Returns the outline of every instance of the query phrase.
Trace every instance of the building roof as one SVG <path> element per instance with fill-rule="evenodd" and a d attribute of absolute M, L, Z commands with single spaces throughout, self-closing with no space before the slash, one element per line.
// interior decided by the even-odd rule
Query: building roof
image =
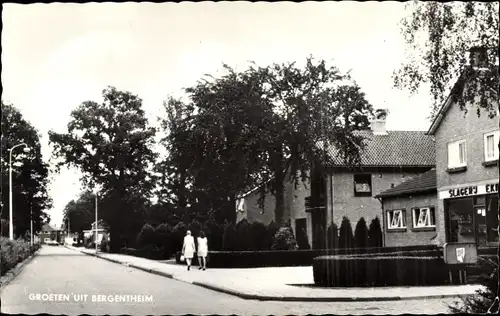
<path fill-rule="evenodd" d="M 436 172 L 435 168 L 434 168 L 420 175 L 415 177 L 377 195 L 376 197 L 388 197 L 406 195 L 412 193 L 419 193 L 437 191 Z"/>
<path fill-rule="evenodd" d="M 47 223 L 43 225 L 42 230 L 44 232 L 49 232 L 55 231 L 59 230 L 55 228 L 50 225 L 50 224 Z"/>
<path fill-rule="evenodd" d="M 432 136 L 423 131 L 387 131 L 386 135 L 373 134 L 370 129 L 365 131 L 358 131 L 354 133 L 365 138 L 365 147 L 361 154 L 361 167 L 435 167 L 435 144 Z M 331 145 L 329 151 L 333 161 L 333 167 L 346 167 L 336 148 Z"/>
<path fill-rule="evenodd" d="M 430 127 L 427 133 L 430 135 L 434 135 L 452 104 L 456 101 L 456 98 L 458 94 L 462 93 L 464 87 L 467 80 L 471 79 L 473 72 L 473 68 L 469 66 L 462 72 L 456 81 L 451 90 L 446 100 L 439 110 Z M 498 95 L 497 90 L 490 90 Z M 498 72 L 498 65 L 496 65 L 497 69 Z"/>

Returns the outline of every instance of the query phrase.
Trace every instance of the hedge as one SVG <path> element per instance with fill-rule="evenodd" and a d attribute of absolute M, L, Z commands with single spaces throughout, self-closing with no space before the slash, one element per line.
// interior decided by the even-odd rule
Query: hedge
<path fill-rule="evenodd" d="M 313 268 L 314 281 L 316 285 L 335 287 L 354 287 L 377 286 L 405 286 L 428 285 L 440 285 L 445 284 L 448 276 L 447 271 L 447 266 L 441 257 L 431 256 L 358 256 L 336 255 L 338 256 L 321 256 L 314 259 Z"/>
<path fill-rule="evenodd" d="M 284 250 L 268 251 L 209 251 L 207 263 L 210 267 L 217 268 L 240 268 L 263 267 L 296 266 L 311 266 L 315 257 L 330 255 L 375 256 L 373 255 L 384 256 L 392 255 L 401 256 L 442 256 L 442 250 L 436 246 L 415 246 L 397 247 L 375 248 L 344 249 L 300 250 L 292 250 L 288 251 Z M 176 252 L 176 262 L 180 265 L 180 252 Z M 192 264 L 197 264 L 196 257 Z"/>
<path fill-rule="evenodd" d="M 120 251 L 121 254 L 124 254 L 148 259 L 157 260 L 167 259 L 164 254 L 165 254 L 163 247 L 159 247 L 149 245 L 139 249 L 133 248 L 122 248 Z"/>
<path fill-rule="evenodd" d="M 0 240 L 1 248 L 1 275 L 4 275 L 18 264 L 26 259 L 31 255 L 37 251 L 41 247 L 39 243 L 35 243 L 32 247 L 29 241 L 25 241 L 21 239 L 16 240 L 12 241 L 9 239 L 2 236 Z"/>

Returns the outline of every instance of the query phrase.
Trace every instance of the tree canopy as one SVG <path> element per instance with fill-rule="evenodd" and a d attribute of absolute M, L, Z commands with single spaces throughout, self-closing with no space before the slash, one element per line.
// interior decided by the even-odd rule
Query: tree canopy
<path fill-rule="evenodd" d="M 2 183 L 2 208 L 1 219 L 9 220 L 9 149 L 24 142 L 30 149 L 29 153 L 24 152 L 22 147 L 15 148 L 12 153 L 12 174 L 13 208 L 14 236 L 20 236 L 30 230 L 30 215 L 32 211 L 34 232 L 39 231 L 44 223 L 49 222 L 50 218 L 46 211 L 52 207 L 52 201 L 48 194 L 49 174 L 48 164 L 42 158 L 40 136 L 35 128 L 27 121 L 23 117 L 20 111 L 11 104 L 6 104 L 2 101 L 1 105 L 2 111 L 2 140 L 1 161 Z M 3 234 L 9 234 L 7 229 Z"/>
<path fill-rule="evenodd" d="M 156 130 L 149 125 L 142 106 L 142 100 L 137 96 L 129 92 L 120 91 L 113 87 L 109 87 L 103 90 L 103 102 L 88 101 L 84 102 L 76 109 L 72 111 L 67 133 L 61 133 L 49 132 L 50 141 L 54 148 L 54 156 L 60 160 L 56 163 L 58 167 L 63 165 L 77 167 L 83 173 L 82 182 L 90 187 L 100 187 L 99 192 L 100 213 L 105 221 L 110 225 L 111 243 L 111 251 L 117 252 L 123 236 L 132 231 L 132 225 L 142 227 L 141 219 L 145 209 L 149 205 L 155 178 L 151 171 L 157 155 L 153 150 L 154 138 Z"/>
<path fill-rule="evenodd" d="M 474 78 L 473 83 L 455 95 L 462 109 L 466 111 L 472 107 L 468 104 L 479 96 L 481 102 L 475 102 L 472 106 L 480 116 L 481 108 L 492 117 L 495 113 L 498 105 L 492 104 L 491 99 L 498 100 L 498 87 L 499 83 L 498 66 L 499 31 L 499 3 L 494 1 L 490 2 L 471 1 L 467 2 L 433 2 L 413 1 L 407 4 L 407 8 L 410 14 L 401 21 L 401 29 L 407 45 L 407 58 L 404 64 L 395 73 L 394 80 L 396 87 L 407 88 L 414 93 L 420 90 L 423 85 L 428 85 L 433 98 L 432 116 L 433 118 L 448 96 L 451 88 L 459 78 L 464 79 Z M 469 65 L 468 52 L 472 47 L 482 47 L 486 48 L 489 65 L 487 70 L 470 69 Z"/>
<path fill-rule="evenodd" d="M 165 103 L 166 117 L 162 125 L 168 134 L 163 143 L 170 154 L 163 165 L 172 177 L 171 185 L 181 206 L 187 203 L 186 194 L 191 194 L 191 201 L 200 202 L 212 210 L 225 209 L 223 219 L 235 221 L 235 197 L 265 183 L 276 198 L 276 222 L 283 226 L 284 210 L 284 185 L 287 180 L 297 183 L 308 180 L 310 170 L 327 164 L 329 146 L 335 146 L 347 164 L 355 164 L 363 146 L 361 137 L 356 135 L 353 131 L 368 128 L 368 119 L 372 114 L 372 108 L 359 87 L 347 75 L 341 74 L 337 68 L 327 66 L 325 62 L 308 58 L 304 67 L 299 67 L 294 64 L 275 64 L 261 68 L 253 64 L 246 70 L 238 72 L 225 64 L 226 75 L 217 78 L 209 77 L 186 89 L 189 97 L 187 102 L 171 99 Z M 184 190 L 191 185 L 190 193 Z"/>

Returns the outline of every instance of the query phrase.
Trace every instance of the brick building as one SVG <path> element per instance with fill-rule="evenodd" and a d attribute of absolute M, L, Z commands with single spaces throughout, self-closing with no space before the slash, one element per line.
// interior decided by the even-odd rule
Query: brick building
<path fill-rule="evenodd" d="M 313 247 L 318 244 L 317 236 L 320 229 L 326 230 L 328 225 L 333 221 L 339 226 L 344 216 L 349 218 L 354 229 L 358 220 L 363 216 L 368 223 L 377 216 L 382 220 L 382 209 L 380 201 L 375 198 L 376 195 L 413 177 L 422 174 L 435 166 L 435 158 L 434 143 L 432 137 L 421 131 L 387 131 L 385 127 L 385 119 L 372 121 L 371 130 L 356 132 L 365 138 L 365 148 L 361 154 L 361 165 L 355 170 L 343 164 L 334 148 L 330 148 L 330 154 L 334 162 L 331 169 L 324 173 L 313 172 L 309 181 L 305 184 L 300 184 L 296 189 L 293 183 L 287 183 L 285 187 L 285 219 L 289 221 L 295 233 L 305 230 Z M 268 193 L 264 209 L 260 208 L 257 203 L 260 193 L 257 189 L 240 198 L 237 208 L 239 220 L 246 218 L 249 222 L 260 221 L 267 224 L 274 219 L 274 197 Z"/>
<path fill-rule="evenodd" d="M 469 83 L 465 78 L 471 78 L 467 74 L 474 66 L 476 70 L 485 65 L 477 64 L 488 60 L 477 55 L 485 52 L 477 49 L 471 54 L 471 65 L 457 81 L 446 101 L 440 109 L 427 134 L 434 136 L 436 147 L 436 162 L 435 183 L 432 182 L 432 173 L 426 174 L 426 184 L 416 181 L 411 181 L 379 195 L 383 202 L 387 224 L 394 219 L 395 227 L 386 227 L 384 231 L 386 245 L 414 245 L 430 243 L 441 245 L 447 242 L 474 242 L 480 246 L 498 246 L 498 193 L 499 175 L 498 170 L 499 146 L 499 118 L 498 111 L 494 117 L 489 117 L 490 112 L 481 109 L 478 116 L 475 105 L 467 105 L 475 109 L 466 114 L 461 110 L 456 98 Z M 412 213 L 414 208 L 418 209 L 418 214 L 423 221 L 421 230 L 408 229 L 406 223 L 415 223 L 416 217 Z M 492 99 L 493 105 L 498 109 L 498 102 Z M 426 185 L 428 190 L 424 190 Z"/>
<path fill-rule="evenodd" d="M 399 185 L 394 187 L 379 194 L 375 197 L 381 200 L 383 207 L 383 215 L 384 229 L 383 234 L 384 246 L 390 247 L 412 245 L 424 245 L 435 244 L 437 235 L 436 228 L 436 209 L 437 201 L 436 168 L 431 170 L 419 176 L 404 182 Z"/>
<path fill-rule="evenodd" d="M 474 110 L 465 115 L 458 105 L 454 96 L 458 93 L 462 93 L 461 87 L 468 84 L 463 75 L 455 85 L 450 95 L 440 110 L 429 130 L 429 134 L 435 136 L 436 148 L 437 188 L 438 192 L 437 210 L 438 238 L 440 244 L 447 242 L 476 242 L 479 246 L 494 245 L 498 244 L 498 187 L 499 179 L 498 158 L 499 130 L 498 111 L 495 118 L 490 118 L 485 110 L 481 109 L 479 117 L 475 111 L 476 105 L 470 105 Z M 482 66 L 473 62 L 487 61 L 483 58 L 475 58 L 471 55 L 472 67 Z M 496 107 L 498 110 L 498 100 L 491 99 Z"/>

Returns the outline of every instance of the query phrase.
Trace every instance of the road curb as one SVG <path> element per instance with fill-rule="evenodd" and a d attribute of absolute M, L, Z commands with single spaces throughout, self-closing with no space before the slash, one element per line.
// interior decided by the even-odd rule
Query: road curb
<path fill-rule="evenodd" d="M 158 270 L 146 268 L 136 265 L 108 258 L 91 253 L 80 251 L 85 254 L 93 256 L 119 264 L 125 265 L 142 271 L 161 276 L 176 280 L 177 281 L 187 283 L 201 287 L 218 292 L 238 297 L 249 300 L 270 301 L 304 302 L 353 302 L 386 301 L 417 300 L 433 299 L 452 298 L 463 298 L 476 294 L 456 294 L 434 295 L 407 297 L 396 296 L 382 297 L 314 297 L 270 296 L 254 294 L 250 294 L 205 283 L 196 281 L 189 281 L 175 276 L 175 275 Z"/>
<path fill-rule="evenodd" d="M 22 271 L 26 265 L 30 263 L 37 254 L 40 249 L 38 249 L 32 254 L 23 261 L 22 262 L 17 264 L 9 271 L 2 277 L 5 277 L 5 281 L 1 284 L 0 293 L 5 289 L 5 287 L 15 279 Z"/>
<path fill-rule="evenodd" d="M 389 297 L 304 297 L 282 296 L 270 296 L 254 294 L 250 294 L 216 286 L 200 282 L 195 281 L 189 283 L 202 287 L 219 292 L 239 297 L 244 299 L 266 301 L 313 302 L 357 302 L 380 301 L 390 301 L 413 300 L 435 299 L 448 298 L 457 298 L 466 297 L 475 294 L 463 295 L 459 294 L 437 295 L 418 296 L 410 297 L 393 296 Z"/>

